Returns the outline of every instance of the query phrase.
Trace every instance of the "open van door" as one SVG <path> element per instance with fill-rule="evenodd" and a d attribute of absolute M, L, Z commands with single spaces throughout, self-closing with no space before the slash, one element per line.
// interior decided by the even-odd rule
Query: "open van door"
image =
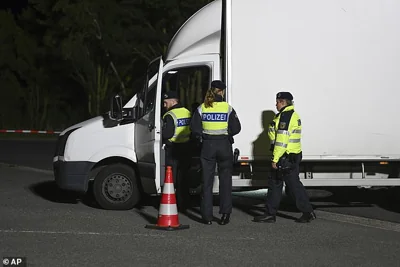
<path fill-rule="evenodd" d="M 163 61 L 161 57 L 160 57 L 150 62 L 148 69 L 146 83 L 138 98 L 137 121 L 136 121 L 134 137 L 135 137 L 135 147 L 139 171 L 144 191 L 149 194 L 161 193 L 161 178 L 162 157 L 161 148 L 162 144 L 161 131 L 161 115 L 162 101 L 161 97 L 162 83 Z"/>

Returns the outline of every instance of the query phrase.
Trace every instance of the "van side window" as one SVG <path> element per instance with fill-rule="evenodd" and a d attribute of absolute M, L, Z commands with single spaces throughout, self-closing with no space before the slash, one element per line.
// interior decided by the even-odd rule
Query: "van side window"
<path fill-rule="evenodd" d="M 156 100 L 156 89 L 154 85 L 153 88 L 150 88 L 150 91 L 147 93 L 146 102 L 144 106 L 144 115 L 150 113 L 148 112 L 152 111 L 155 106 L 154 104 Z"/>
<path fill-rule="evenodd" d="M 205 94 L 208 89 L 211 82 L 211 77 L 210 73 L 211 69 L 207 66 L 194 66 L 192 67 L 188 67 L 171 70 L 164 74 L 162 90 L 162 94 L 169 91 L 178 91 L 180 100 L 182 105 L 192 112 L 203 102 Z"/>
<path fill-rule="evenodd" d="M 148 67 L 145 82 L 144 88 L 141 91 L 140 96 L 138 100 L 137 107 L 137 119 L 139 119 L 148 114 L 153 110 L 154 110 L 156 98 L 156 94 L 157 82 L 159 67 L 160 62 L 156 60 L 154 60 Z M 153 80 L 153 82 L 151 82 L 149 89 L 148 87 L 148 83 Z"/>
<path fill-rule="evenodd" d="M 149 89 L 149 90 L 147 93 L 147 95 L 143 89 L 141 93 L 140 92 L 140 96 L 138 100 L 137 101 L 138 118 L 140 118 L 149 113 L 154 107 L 155 100 L 156 96 L 156 87 L 154 83 Z"/>

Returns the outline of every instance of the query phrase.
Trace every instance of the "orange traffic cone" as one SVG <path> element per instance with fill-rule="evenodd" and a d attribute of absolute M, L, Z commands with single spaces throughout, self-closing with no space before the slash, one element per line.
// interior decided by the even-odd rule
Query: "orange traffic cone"
<path fill-rule="evenodd" d="M 179 223 L 178 213 L 177 208 L 175 192 L 173 181 L 172 168 L 171 166 L 167 166 L 166 176 L 163 189 L 159 211 L 158 221 L 156 225 L 146 225 L 145 228 L 162 230 L 177 230 L 188 229 L 190 225 L 183 225 Z"/>

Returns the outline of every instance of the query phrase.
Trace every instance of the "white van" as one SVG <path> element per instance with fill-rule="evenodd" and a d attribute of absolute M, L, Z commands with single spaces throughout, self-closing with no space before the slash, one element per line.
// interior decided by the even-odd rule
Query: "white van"
<path fill-rule="evenodd" d="M 236 162 L 233 183 L 235 189 L 247 189 L 266 188 L 270 170 L 270 156 L 267 126 L 275 114 L 275 96 L 278 91 L 287 90 L 294 94 L 295 108 L 302 118 L 303 130 L 303 159 L 300 176 L 305 186 L 396 186 L 400 185 L 399 170 L 400 153 L 398 107 L 400 95 L 400 21 L 400 2 L 392 0 L 372 0 L 358 1 L 330 0 L 326 1 L 308 0 L 301 1 L 253 0 L 217 0 L 205 6 L 184 23 L 171 41 L 166 55 L 156 59 L 149 64 L 146 86 L 123 106 L 120 96 L 114 97 L 109 115 L 96 117 L 68 128 L 60 134 L 54 159 L 55 180 L 61 189 L 87 193 L 89 181 L 93 180 L 94 195 L 100 206 L 106 209 L 130 209 L 137 204 L 142 194 L 158 194 L 162 192 L 165 168 L 161 137 L 162 93 L 171 90 L 178 90 L 183 104 L 189 109 L 203 102 L 203 97 L 212 80 L 221 79 L 227 83 L 226 101 L 235 108 L 242 123 L 242 131 L 235 139 L 234 145 Z M 201 181 L 195 159 L 191 177 L 192 188 L 196 189 Z M 215 179 L 214 192 L 218 193 L 218 179 Z"/>

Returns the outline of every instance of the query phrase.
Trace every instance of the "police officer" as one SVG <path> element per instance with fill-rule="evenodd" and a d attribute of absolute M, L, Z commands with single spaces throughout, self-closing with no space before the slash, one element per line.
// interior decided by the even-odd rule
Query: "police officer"
<path fill-rule="evenodd" d="M 224 225 L 229 223 L 232 210 L 232 180 L 233 158 L 232 146 L 233 142 L 233 136 L 239 133 L 241 129 L 240 122 L 234 109 L 228 103 L 223 101 L 226 86 L 222 81 L 216 80 L 211 83 L 211 87 L 207 92 L 203 103 L 197 109 L 193 116 L 191 124 L 191 129 L 194 136 L 202 142 L 201 157 L 200 155 L 203 174 L 203 186 L 201 210 L 203 220 L 206 224 L 211 225 L 213 217 L 213 186 L 216 163 L 218 163 L 219 180 L 220 206 L 219 214 L 222 214 L 220 224 Z"/>
<path fill-rule="evenodd" d="M 190 125 L 191 115 L 190 111 L 181 105 L 179 101 L 177 92 L 173 91 L 169 91 L 163 95 L 164 108 L 168 111 L 163 116 L 163 125 L 162 132 L 163 144 L 165 144 L 165 164 L 172 167 L 174 183 L 176 190 L 177 206 L 180 211 L 185 211 L 188 207 L 190 202 L 188 174 L 189 172 L 191 160 L 190 147 Z"/>
<path fill-rule="evenodd" d="M 301 136 L 302 125 L 298 113 L 294 111 L 293 100 L 293 95 L 289 92 L 279 92 L 276 97 L 276 107 L 278 112 L 270 126 L 268 135 L 271 139 L 271 149 L 273 152 L 272 164 L 273 172 L 273 176 L 269 183 L 266 206 L 266 210 L 265 215 L 253 217 L 255 222 L 276 222 L 276 215 L 282 196 L 283 180 L 295 199 L 297 208 L 304 214 L 295 221 L 302 223 L 309 222 L 316 218 L 315 214 L 311 205 L 305 189 L 299 178 L 299 166 L 302 159 Z"/>

